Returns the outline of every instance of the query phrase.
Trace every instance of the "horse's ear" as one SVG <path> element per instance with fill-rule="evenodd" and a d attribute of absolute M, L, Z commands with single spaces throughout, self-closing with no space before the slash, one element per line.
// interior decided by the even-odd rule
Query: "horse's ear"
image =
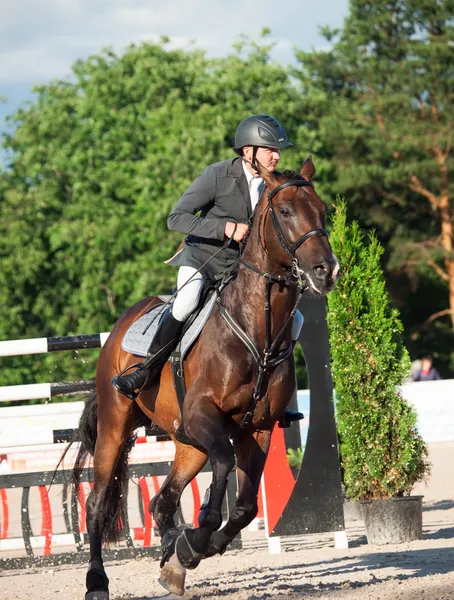
<path fill-rule="evenodd" d="M 310 181 L 312 181 L 316 171 L 312 160 L 312 156 L 310 155 L 304 162 L 303 164 L 300 172 L 301 176 Z"/>
<path fill-rule="evenodd" d="M 263 178 L 266 184 L 269 191 L 271 191 L 278 186 L 278 179 L 275 174 L 267 169 L 257 160 L 256 161 L 257 171 L 259 176 Z"/>

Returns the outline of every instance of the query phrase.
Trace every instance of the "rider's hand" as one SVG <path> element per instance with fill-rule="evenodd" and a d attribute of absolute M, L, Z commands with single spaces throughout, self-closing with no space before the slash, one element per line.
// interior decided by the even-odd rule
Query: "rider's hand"
<path fill-rule="evenodd" d="M 227 222 L 225 225 L 225 233 L 226 237 L 231 238 L 233 237 L 234 241 L 239 242 L 245 238 L 247 234 L 249 229 L 247 224 Z M 236 225 L 236 231 L 234 230 Z"/>

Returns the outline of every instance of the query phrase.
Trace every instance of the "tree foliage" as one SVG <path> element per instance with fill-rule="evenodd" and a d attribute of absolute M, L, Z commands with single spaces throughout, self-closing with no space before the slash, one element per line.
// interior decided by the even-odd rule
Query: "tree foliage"
<path fill-rule="evenodd" d="M 383 249 L 372 232 L 366 241 L 357 222 L 347 226 L 345 203 L 340 202 L 334 215 L 331 242 L 333 249 L 341 264 L 342 274 L 337 289 L 328 296 L 328 320 L 332 361 L 331 365 L 336 393 L 337 422 L 340 441 L 340 451 L 347 496 L 354 500 L 396 497 L 410 492 L 416 482 L 423 478 L 427 468 L 426 461 L 427 451 L 416 427 L 416 413 L 402 397 L 399 387 L 409 375 L 410 359 L 402 338 L 403 327 L 397 310 L 391 306 L 380 262 Z"/>
<path fill-rule="evenodd" d="M 442 352 L 451 346 L 454 321 L 454 298 L 453 207 L 454 198 L 452 136 L 454 124 L 454 0 L 351 0 L 349 14 L 341 31 L 325 30 L 325 35 L 333 44 L 329 51 L 297 53 L 300 66 L 294 71 L 304 89 L 316 88 L 318 101 L 310 113 L 323 150 L 331 166 L 331 194 L 340 193 L 349 198 L 351 214 L 365 227 L 374 227 L 387 250 L 386 258 L 388 274 L 395 300 L 402 309 L 407 324 L 408 342 L 416 342 L 423 351 Z M 422 303 L 419 294 L 425 294 Z"/>
<path fill-rule="evenodd" d="M 448 312 L 453 306 L 452 192 L 453 66 L 453 0 L 351 0 L 349 15 L 341 31 L 323 30 L 332 47 L 329 51 L 297 52 L 297 66 L 287 67 L 271 61 L 266 36 L 255 43 L 242 38 L 228 56 L 211 60 L 199 49 L 170 50 L 164 37 L 159 43 L 132 45 L 119 55 L 108 49 L 74 64 L 71 78 L 34 88 L 34 100 L 11 115 L 3 143 L 9 163 L 0 174 L 0 340 L 108 331 L 124 309 L 145 295 L 171 291 L 176 273 L 162 261 L 172 255 L 182 237 L 167 231 L 166 218 L 173 204 L 207 164 L 232 156 L 231 143 L 237 124 L 245 117 L 257 112 L 270 112 L 282 122 L 295 146 L 283 153 L 282 167 L 296 169 L 310 151 L 317 161 L 317 191 L 329 202 L 339 191 L 348 196 L 351 214 L 365 227 L 375 227 L 385 250 L 388 287 L 405 323 L 405 340 L 415 358 L 430 351 L 439 357 L 443 375 L 454 374 L 454 356 Z M 2 384 L 92 377 L 96 351 L 68 357 L 59 355 L 2 361 Z"/>
<path fill-rule="evenodd" d="M 175 283 L 175 271 L 162 262 L 173 254 L 182 237 L 167 231 L 166 220 L 172 206 L 206 165 L 232 156 L 231 143 L 238 122 L 252 113 L 269 112 L 285 123 L 291 138 L 304 139 L 304 127 L 298 115 L 298 95 L 286 69 L 269 61 L 269 45 L 240 43 L 236 52 L 222 59 L 209 59 L 199 50 L 167 50 L 165 40 L 158 44 L 131 45 L 121 56 L 109 50 L 75 63 L 71 81 L 55 81 L 35 89 L 36 101 L 11 116 L 12 132 L 3 142 L 12 157 L 7 170 L 0 177 L 0 339 L 107 332 L 124 309 L 146 295 L 171 291 Z M 23 383 L 28 381 L 70 379 L 80 362 L 79 375 L 93 374 L 93 363 L 55 355 L 38 360 L 10 360 L 18 368 L 3 372 L 2 383 Z M 303 145 L 286 155 L 290 167 L 301 160 Z"/>

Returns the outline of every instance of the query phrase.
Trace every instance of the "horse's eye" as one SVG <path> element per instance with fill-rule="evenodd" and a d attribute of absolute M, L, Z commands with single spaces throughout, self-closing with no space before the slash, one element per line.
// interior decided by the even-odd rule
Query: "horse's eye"
<path fill-rule="evenodd" d="M 287 208 L 284 208 L 280 209 L 280 214 L 285 217 L 287 217 L 291 214 L 290 213 Z"/>

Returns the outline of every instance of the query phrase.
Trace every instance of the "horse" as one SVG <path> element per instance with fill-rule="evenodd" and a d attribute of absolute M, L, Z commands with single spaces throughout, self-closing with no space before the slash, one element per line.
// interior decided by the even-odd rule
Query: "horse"
<path fill-rule="evenodd" d="M 301 293 L 307 289 L 314 295 L 325 295 L 335 288 L 340 267 L 330 245 L 325 226 L 326 204 L 318 197 L 312 182 L 315 170 L 312 158 L 308 156 L 299 172 L 271 173 L 258 163 L 257 168 L 266 185 L 256 208 L 233 281 L 220 288 L 214 308 L 184 363 L 186 391 L 184 402 L 184 430 L 191 443 L 181 443 L 175 435 L 182 422 L 169 361 L 163 368 L 160 377 L 132 401 L 118 393 L 111 384 L 112 377 L 137 359 L 122 349 L 122 339 L 129 326 L 163 300 L 148 296 L 125 311 L 117 321 L 99 355 L 96 372 L 96 390 L 86 403 L 80 419 L 78 433 L 79 449 L 73 469 L 73 480 L 76 484 L 89 453 L 93 458 L 94 484 L 86 504 L 90 557 L 86 581 L 86 600 L 109 600 L 108 579 L 102 561 L 102 543 L 118 542 L 120 517 L 124 509 L 127 489 L 127 462 L 135 428 L 150 422 L 167 432 L 175 444 L 174 462 L 162 486 L 148 506 L 160 533 L 162 551 L 160 583 L 173 593 L 183 595 L 186 569 L 195 569 L 202 559 L 224 552 L 229 544 L 255 517 L 258 510 L 257 495 L 274 425 L 286 408 L 295 390 L 295 376 L 291 324 Z M 197 528 L 178 530 L 174 518 L 183 491 L 209 460 L 212 468 L 212 479 L 200 511 Z M 237 500 L 222 528 L 221 508 L 229 475 L 236 463 L 238 484 Z"/>

